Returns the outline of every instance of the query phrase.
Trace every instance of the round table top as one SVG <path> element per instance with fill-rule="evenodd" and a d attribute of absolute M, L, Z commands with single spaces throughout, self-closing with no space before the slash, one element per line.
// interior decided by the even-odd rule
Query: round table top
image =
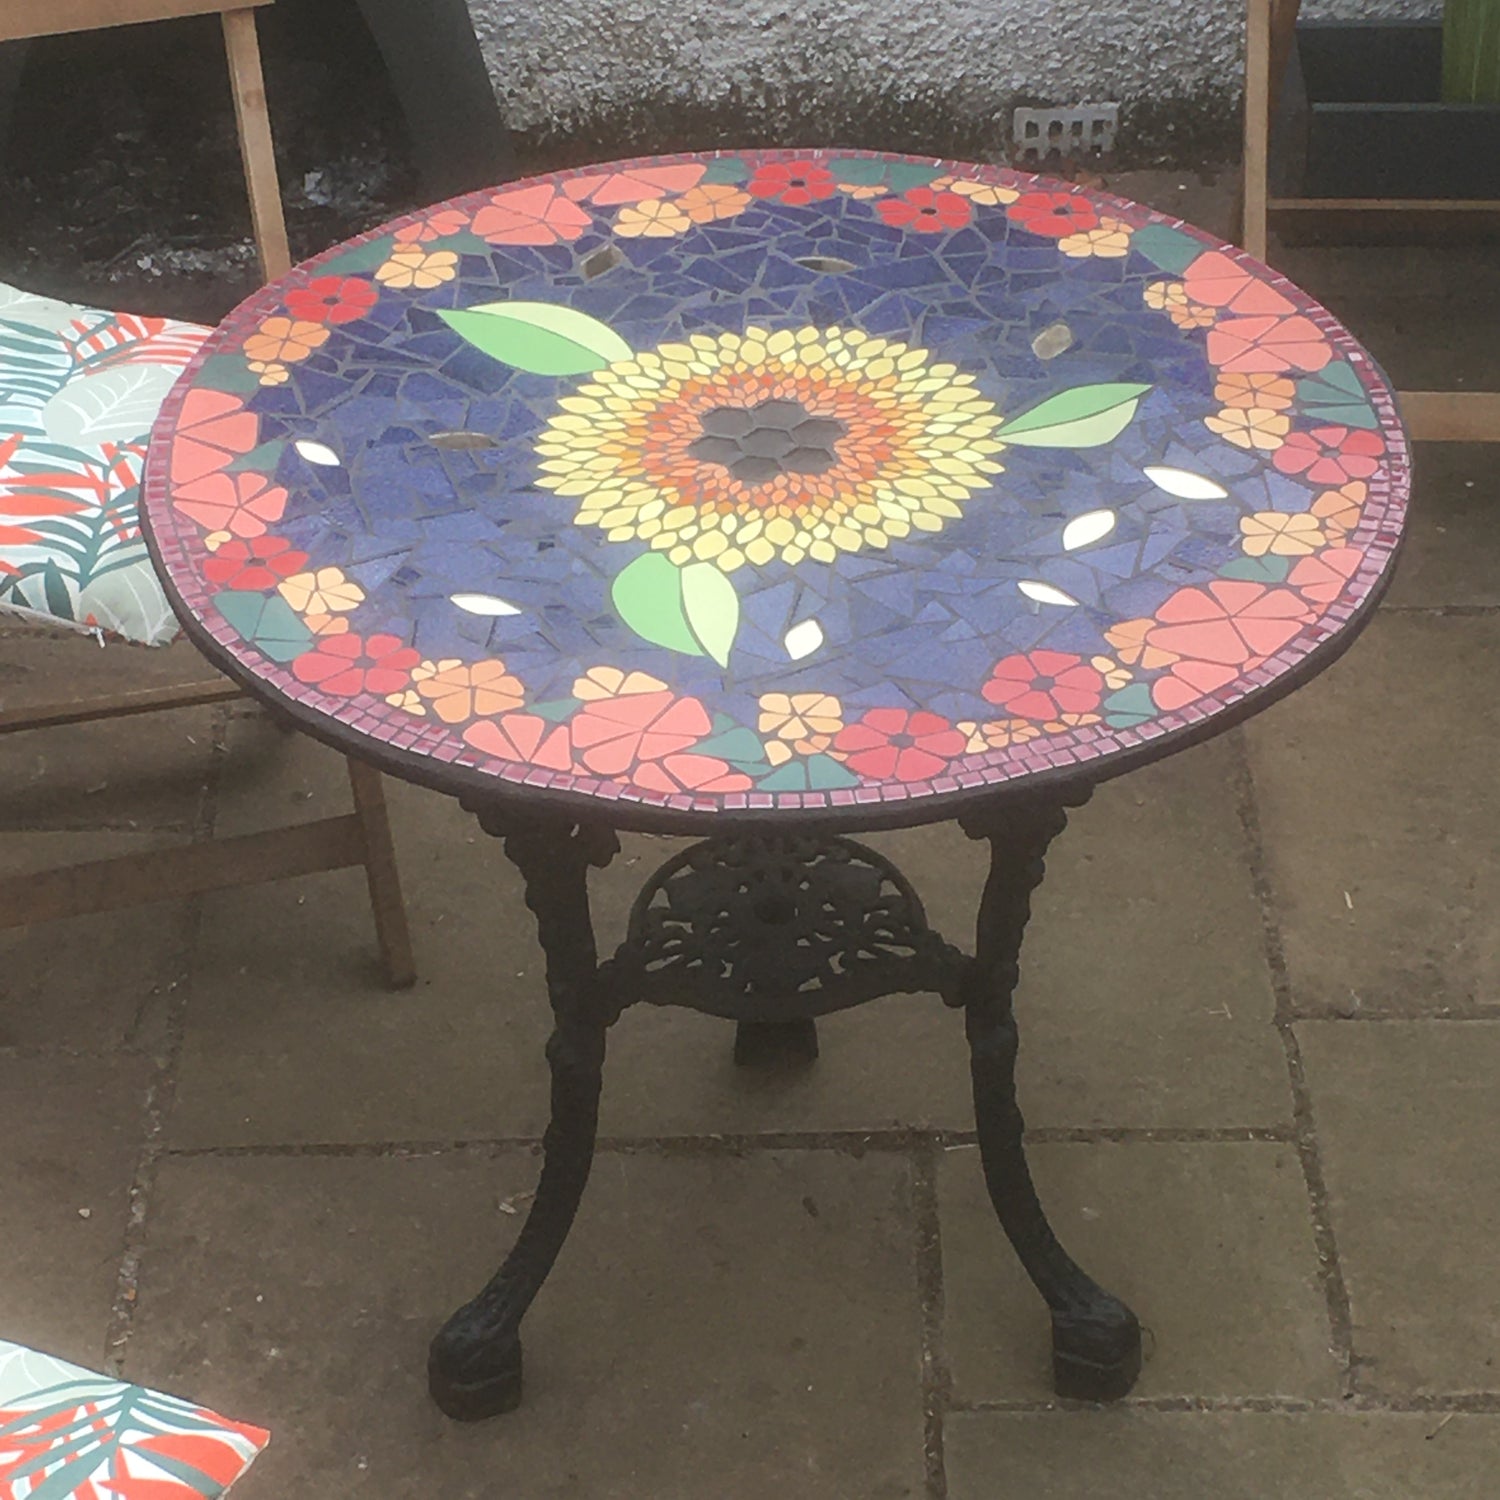
<path fill-rule="evenodd" d="M 411 216 L 324 254 L 247 300 L 213 335 L 164 406 L 152 442 L 143 507 L 156 557 L 188 630 L 216 663 L 320 736 L 411 780 L 650 829 L 811 812 L 833 823 L 919 822 L 955 815 L 968 797 L 1063 777 L 1098 780 L 1239 720 L 1334 658 L 1382 591 L 1399 542 L 1409 484 L 1408 447 L 1387 385 L 1368 354 L 1329 314 L 1275 272 L 1188 226 L 1110 196 L 994 168 L 861 153 L 764 151 L 647 159 L 540 176 Z"/>

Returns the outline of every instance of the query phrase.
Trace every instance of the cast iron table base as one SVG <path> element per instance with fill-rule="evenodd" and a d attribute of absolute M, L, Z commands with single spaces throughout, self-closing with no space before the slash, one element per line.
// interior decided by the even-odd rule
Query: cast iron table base
<path fill-rule="evenodd" d="M 536 1197 L 515 1244 L 489 1285 L 450 1318 L 430 1345 L 429 1384 L 436 1404 L 452 1419 L 477 1420 L 513 1410 L 522 1398 L 521 1322 L 566 1240 L 586 1184 L 594 1152 L 607 1030 L 627 1006 L 640 1002 L 683 1005 L 737 1022 L 735 1060 L 746 1064 L 781 1055 L 810 1061 L 817 1056 L 816 1017 L 888 994 L 934 992 L 965 1013 L 977 1131 L 987 1188 L 1001 1225 L 1051 1312 L 1055 1389 L 1061 1397 L 1097 1401 L 1125 1396 L 1140 1373 L 1141 1345 L 1138 1319 L 1073 1263 L 1048 1224 L 1028 1171 L 1014 1083 L 1018 1036 L 1012 1005 L 1031 893 L 1043 879 L 1045 853 L 1086 789 L 1045 801 L 1014 801 L 962 819 L 967 835 L 988 840 L 992 859 L 979 907 L 975 954 L 967 957 L 930 929 L 915 891 L 890 861 L 849 839 L 798 834 L 725 834 L 696 844 L 658 869 L 635 902 L 626 938 L 612 959 L 599 963 L 586 892 L 588 870 L 606 867 L 620 846 L 609 828 L 539 818 L 523 821 L 490 806 L 473 809 L 521 872 L 543 949 L 554 1028 L 548 1044 L 552 1110 Z"/>

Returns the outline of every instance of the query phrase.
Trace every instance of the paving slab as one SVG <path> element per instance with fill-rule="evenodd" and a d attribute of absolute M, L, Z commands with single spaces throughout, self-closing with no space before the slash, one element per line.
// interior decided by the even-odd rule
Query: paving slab
<path fill-rule="evenodd" d="M 1284 1056 L 1271 1024 L 1273 1004 L 1261 926 L 1235 805 L 1232 746 L 1212 744 L 1102 788 L 1054 846 L 1024 948 L 1018 1010 L 1022 1029 L 1021 1096 L 1032 1126 L 1182 1128 L 1278 1125 L 1290 1113 Z M 853 1130 L 911 1126 L 972 1130 L 967 1053 L 960 1019 L 933 997 L 896 997 L 821 1021 L 821 1055 L 814 1067 L 759 1073 L 733 1069 L 724 1024 L 643 1007 L 626 1015 L 613 1035 L 603 1117 L 605 1130 L 654 1134 L 701 1130 Z M 897 863 L 915 885 L 935 926 L 968 947 L 988 853 L 950 824 L 865 838 Z M 596 884 L 603 928 L 617 933 L 637 882 L 670 852 L 658 840 L 627 841 L 634 868 L 618 861 Z"/>
<path fill-rule="evenodd" d="M 1496 1275 L 1495 1248 L 1500 1242 L 1500 1101 L 1494 1080 L 1500 1075 L 1500 1022 L 1392 1023 L 1320 1022 L 1298 1026 L 1329 1189 L 1333 1224 L 1352 1304 L 1355 1348 L 1363 1387 L 1383 1393 L 1500 1391 L 1500 1279 Z"/>
<path fill-rule="evenodd" d="M 1459 1415 L 1446 1423 L 1436 1414 L 1161 1413 L 1130 1410 L 1063 1411 L 1040 1415 L 984 1413 L 953 1415 L 945 1425 L 949 1500 L 955 1500 L 1159 1500 L 1439 1500 L 1492 1500 L 1500 1457 L 1500 1417 Z"/>
<path fill-rule="evenodd" d="M 0 1057 L 0 1135 L 6 1143 L 0 1158 L 0 1245 L 4 1245 L 4 1271 L 0 1278 L 0 1336 L 98 1369 L 103 1356 L 118 1266 L 123 1250 L 129 1190 L 137 1164 L 143 1133 L 143 1107 L 150 1066 L 141 1058 L 84 1059 Z"/>
<path fill-rule="evenodd" d="M 1467 608 L 1500 606 L 1500 532 L 1494 524 L 1500 490 L 1493 445 L 1423 443 L 1415 446 L 1413 499 L 1406 542 L 1385 604 L 1391 608 L 1439 609 L 1457 606 Z"/>
<path fill-rule="evenodd" d="M 271 1428 L 273 1443 L 243 1484 L 244 1500 L 315 1494 L 397 1500 L 491 1500 L 497 1495 L 655 1500 L 761 1500 L 774 1495 L 898 1500 L 923 1494 L 919 1331 L 905 1161 L 889 1155 L 601 1156 L 568 1245 L 526 1324 L 526 1398 L 518 1412 L 478 1425 L 451 1424 L 430 1405 L 424 1388 L 426 1341 L 445 1316 L 485 1280 L 521 1221 L 498 1211 L 498 1202 L 534 1186 L 536 1157 L 517 1152 L 408 1159 L 301 1157 L 176 1158 L 162 1164 L 127 1372 Z"/>
<path fill-rule="evenodd" d="M 213 760 L 214 708 L 179 710 L 7 735 L 0 759 L 0 829 L 115 828 L 128 830 L 193 826 Z M 91 639 L 74 635 L 0 631 L 0 703 L 14 707 L 92 698 L 128 690 L 213 679 L 215 675 L 195 650 L 184 643 L 156 649 L 118 645 L 101 649 Z"/>
<path fill-rule="evenodd" d="M 387 781 L 422 978 L 414 993 L 391 997 L 377 987 L 361 880 L 350 871 L 207 898 L 175 1142 L 202 1145 L 306 1140 L 441 1139 L 537 1134 L 546 1122 L 543 1046 L 549 1025 L 542 962 L 515 870 L 452 799 Z M 1288 1099 L 1256 909 L 1235 812 L 1229 748 L 1214 745 L 1103 789 L 1060 841 L 1027 946 L 1022 996 L 1024 1097 L 1035 1125 L 1269 1126 L 1286 1119 Z M 962 1021 L 932 996 L 894 997 L 823 1022 L 823 1055 L 813 1068 L 735 1069 L 730 1025 L 686 1012 L 637 1006 L 611 1035 L 601 1128 L 607 1135 L 857 1131 L 919 1126 L 973 1127 Z M 233 833 L 346 809 L 343 765 L 336 753 L 256 719 L 235 720 L 219 793 L 219 832 Z M 916 882 L 936 923 L 967 944 L 985 868 L 985 852 L 950 826 L 876 838 Z M 601 952 L 613 950 L 640 884 L 680 841 L 634 837 L 592 885 Z"/>
<path fill-rule="evenodd" d="M 147 1048 L 160 1044 L 168 995 L 186 978 L 191 929 L 188 903 L 163 901 L 146 908 L 102 913 L 0 931 L 0 1047 L 59 1047 L 96 1052 L 124 1043 Z M 117 858 L 185 841 L 186 835 L 97 833 L 7 833 L 0 840 L 0 874 L 22 873 L 91 860 Z"/>
<path fill-rule="evenodd" d="M 1500 699 L 1485 691 L 1500 653 L 1500 616 L 1434 617 L 1381 613 L 1347 657 L 1311 685 L 1253 720 L 1246 729 L 1268 868 L 1296 1005 L 1305 1012 L 1437 1014 L 1495 1000 L 1500 983 L 1500 935 L 1491 916 L 1500 904 L 1500 866 L 1493 857 L 1500 831 L 1492 748 L 1500 725 Z"/>
<path fill-rule="evenodd" d="M 1132 1307 L 1146 1330 L 1147 1360 L 1136 1391 L 1140 1396 L 1334 1396 L 1339 1392 L 1302 1175 L 1293 1148 L 1273 1143 L 1048 1143 L 1029 1148 L 1039 1193 L 1061 1242 L 1093 1278 Z M 945 1304 L 944 1343 L 956 1397 L 962 1403 L 1051 1400 L 1049 1316 L 1005 1240 L 986 1195 L 977 1148 L 961 1147 L 943 1153 L 939 1176 Z"/>
<path fill-rule="evenodd" d="M 551 1024 L 529 917 L 520 900 L 519 882 L 498 848 L 452 800 L 388 781 L 389 801 L 420 976 L 414 989 L 393 993 L 383 986 L 364 877 L 354 868 L 204 897 L 177 1104 L 169 1129 L 173 1145 L 205 1146 L 305 1142 L 445 1140 L 539 1135 L 547 1120 L 547 1077 L 542 1050 Z M 348 812 L 351 807 L 342 757 L 301 736 L 284 734 L 261 719 L 233 723 L 217 831 L 231 833 Z"/>
<path fill-rule="evenodd" d="M 1053 845 L 1024 946 L 1017 1012 L 1021 1028 L 1021 1100 L 1029 1125 L 1055 1127 L 1211 1128 L 1278 1125 L 1290 1112 L 1283 1052 L 1271 1024 L 1274 1007 L 1257 905 L 1234 794 L 1235 748 L 1219 740 L 1101 787 Z M 878 841 L 895 855 L 923 893 L 935 923 L 968 942 L 988 853 L 947 827 L 939 832 L 886 836 Z M 955 1095 L 966 1101 L 967 1078 L 954 1078 Z"/>

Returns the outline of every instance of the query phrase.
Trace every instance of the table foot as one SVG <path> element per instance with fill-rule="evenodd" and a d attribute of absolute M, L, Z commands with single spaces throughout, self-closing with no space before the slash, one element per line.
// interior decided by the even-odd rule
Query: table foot
<path fill-rule="evenodd" d="M 770 1022 L 742 1021 L 737 1024 L 734 1045 L 734 1061 L 737 1066 L 760 1067 L 790 1064 L 809 1064 L 817 1060 L 820 1051 L 816 1023 L 810 1019 L 795 1019 L 790 1021 Z"/>
<path fill-rule="evenodd" d="M 500 1348 L 487 1351 L 487 1359 L 493 1362 L 493 1373 L 480 1374 L 472 1370 L 464 1378 L 451 1374 L 448 1365 L 450 1354 L 444 1343 L 452 1320 L 433 1341 L 429 1354 L 428 1373 L 429 1392 L 433 1401 L 446 1416 L 457 1421 L 478 1421 L 511 1412 L 520 1405 L 523 1391 L 522 1349 L 519 1338 Z"/>
<path fill-rule="evenodd" d="M 1117 1400 L 1129 1394 L 1140 1373 L 1142 1360 L 1141 1331 L 1135 1315 L 1114 1297 L 1100 1291 L 1097 1305 L 1086 1312 L 1055 1310 L 1052 1315 L 1054 1386 L 1057 1395 L 1067 1399 L 1096 1402 Z"/>
<path fill-rule="evenodd" d="M 1024 1125 L 1014 1089 L 1019 1037 L 1011 1002 L 1019 977 L 1019 957 L 1032 894 L 1043 878 L 1046 849 L 1067 822 L 1062 806 L 1020 804 L 1007 809 L 981 830 L 991 844 L 991 868 L 980 906 L 976 963 L 970 974 L 964 1003 L 978 1141 L 986 1183 L 997 1218 L 1024 1268 L 1052 1312 L 1055 1392 L 1066 1398 L 1095 1401 L 1120 1399 L 1132 1389 L 1142 1367 L 1140 1327 L 1131 1309 L 1096 1284 L 1066 1253 L 1048 1222 L 1034 1186 L 1024 1150 Z"/>
<path fill-rule="evenodd" d="M 617 1014 L 603 999 L 597 979 L 596 952 L 588 906 L 587 870 L 606 862 L 611 844 L 565 826 L 538 825 L 507 830 L 504 849 L 525 878 L 527 903 L 537 918 L 539 939 L 547 958 L 547 983 L 555 1024 L 546 1051 L 551 1077 L 551 1118 L 543 1138 L 543 1164 L 532 1206 L 507 1257 L 485 1288 L 449 1318 L 431 1342 L 429 1356 L 429 1390 L 434 1401 L 448 1417 L 471 1422 L 514 1410 L 522 1398 L 521 1322 L 550 1272 L 567 1237 L 588 1180 L 593 1159 L 608 1026 Z"/>

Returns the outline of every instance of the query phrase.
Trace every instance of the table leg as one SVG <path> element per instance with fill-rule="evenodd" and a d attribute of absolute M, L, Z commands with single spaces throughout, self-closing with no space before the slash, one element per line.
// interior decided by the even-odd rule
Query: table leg
<path fill-rule="evenodd" d="M 1060 1245 L 1039 1202 L 1024 1153 L 1022 1116 L 1016 1101 L 1014 1073 L 1019 1038 L 1011 1001 L 1019 976 L 1019 958 L 1032 892 L 1042 881 L 1046 848 L 1067 822 L 1063 807 L 1020 807 L 1001 814 L 970 835 L 989 838 L 992 864 L 979 909 L 976 962 L 966 994 L 965 1007 L 977 1131 L 986 1182 L 994 1209 L 1026 1272 L 1052 1311 L 1055 1390 L 1059 1396 L 1098 1401 L 1127 1395 L 1140 1372 L 1140 1329 L 1134 1313 L 1085 1274 Z"/>
<path fill-rule="evenodd" d="M 477 1420 L 515 1409 L 522 1397 L 521 1321 L 552 1268 L 570 1230 L 589 1175 L 594 1153 L 607 1028 L 619 1013 L 601 996 L 587 890 L 587 868 L 601 862 L 599 835 L 552 824 L 507 832 L 504 849 L 526 879 L 526 902 L 535 915 L 546 962 L 548 992 L 555 1024 L 546 1051 L 551 1074 L 551 1119 L 543 1140 L 544 1163 L 533 1204 L 519 1235 L 496 1275 L 476 1297 L 453 1314 L 431 1343 L 428 1389 L 443 1413 L 458 1420 Z"/>

